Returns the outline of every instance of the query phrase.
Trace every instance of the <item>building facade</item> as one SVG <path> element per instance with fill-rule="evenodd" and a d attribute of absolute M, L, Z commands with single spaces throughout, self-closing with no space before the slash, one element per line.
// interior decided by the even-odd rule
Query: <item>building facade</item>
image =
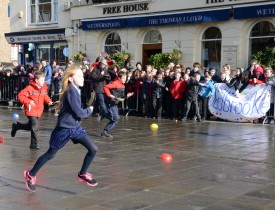
<path fill-rule="evenodd" d="M 65 28 L 70 26 L 71 23 L 69 14 L 63 10 L 64 1 L 52 0 L 26 0 L 22 1 L 10 0 L 11 10 L 11 15 L 10 20 L 11 28 L 11 32 L 5 34 L 6 41 L 12 45 L 16 44 L 18 46 L 17 51 L 17 59 L 21 64 L 34 63 L 38 63 L 41 57 L 49 61 L 56 59 L 58 63 L 65 65 L 68 58 L 68 44 L 65 35 Z"/>
<path fill-rule="evenodd" d="M 206 66 L 215 66 L 219 69 L 223 64 L 230 64 L 233 69 L 239 67 L 247 67 L 252 54 L 267 47 L 275 47 L 275 2 L 270 0 L 187 0 L 183 1 L 173 0 L 168 1 L 164 0 L 105 0 L 100 1 L 90 0 L 74 0 L 68 1 L 58 0 L 26 0 L 24 5 L 18 5 L 15 0 L 11 0 L 11 33 L 6 33 L 6 39 L 10 44 L 15 43 L 23 45 L 23 53 L 19 51 L 23 62 L 37 61 L 45 55 L 47 60 L 56 59 L 60 56 L 64 62 L 78 52 L 85 52 L 92 61 L 102 52 L 110 54 L 117 52 L 125 51 L 131 55 L 131 63 L 141 62 L 146 65 L 151 54 L 162 52 L 170 52 L 175 48 L 181 50 L 182 56 L 180 61 L 185 67 L 190 66 L 195 62 L 199 62 Z M 55 34 L 47 37 L 43 40 L 43 34 L 51 34 Z M 41 36 L 36 36 L 37 32 Z"/>
<path fill-rule="evenodd" d="M 4 35 L 5 33 L 10 32 L 10 17 L 9 19 L 10 11 L 10 6 L 9 4 L 10 0 L 3 0 L 1 1 L 0 2 L 0 20 L 1 18 L 0 27 L 0 53 L 1 55 L 0 62 L 7 63 L 9 63 L 11 60 L 11 50 L 10 46 L 7 42 Z"/>

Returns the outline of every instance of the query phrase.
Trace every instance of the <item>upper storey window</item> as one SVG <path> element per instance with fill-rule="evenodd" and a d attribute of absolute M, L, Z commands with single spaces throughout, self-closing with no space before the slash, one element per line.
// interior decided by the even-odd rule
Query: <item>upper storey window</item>
<path fill-rule="evenodd" d="M 57 23 L 57 14 L 58 0 L 29 0 L 29 23 L 32 24 L 42 24 Z"/>

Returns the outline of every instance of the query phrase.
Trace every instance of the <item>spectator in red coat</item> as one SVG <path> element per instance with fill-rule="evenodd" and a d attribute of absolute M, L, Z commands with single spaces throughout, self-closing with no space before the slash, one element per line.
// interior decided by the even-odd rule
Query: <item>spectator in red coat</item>
<path fill-rule="evenodd" d="M 183 108 L 183 99 L 184 93 L 186 90 L 187 85 L 186 84 L 185 80 L 182 80 L 181 77 L 181 72 L 176 72 L 175 74 L 175 78 L 171 83 L 170 88 L 170 92 L 172 97 L 173 115 L 173 119 L 180 119 L 182 118 Z"/>

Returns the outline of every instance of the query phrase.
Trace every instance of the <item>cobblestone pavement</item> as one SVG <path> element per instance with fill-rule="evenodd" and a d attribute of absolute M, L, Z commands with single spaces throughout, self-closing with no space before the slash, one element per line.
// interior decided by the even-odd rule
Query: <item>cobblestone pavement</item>
<path fill-rule="evenodd" d="M 45 113 L 40 121 L 40 129 L 38 133 L 40 149 L 35 151 L 29 149 L 30 139 L 30 133 L 25 131 L 18 131 L 15 138 L 10 137 L 11 124 L 13 123 L 12 114 L 17 112 L 20 116 L 19 121 L 23 122 L 28 121 L 21 109 L 0 108 L 0 135 L 6 141 L 0 145 L 0 209 L 29 209 L 38 210 L 89 209 L 94 210 L 123 209 L 127 210 L 136 209 L 157 210 L 178 209 L 182 210 L 197 209 L 218 210 L 243 209 L 247 210 L 262 209 L 275 210 L 275 145 L 274 126 L 270 125 L 232 123 L 228 122 L 205 121 L 200 123 L 191 121 L 183 122 L 177 122 L 163 119 L 157 120 L 131 116 L 127 118 L 122 117 L 120 122 L 112 133 L 113 139 L 99 137 L 100 132 L 107 120 L 97 123 L 95 116 L 83 120 L 83 126 L 98 144 L 99 150 L 89 170 L 100 183 L 95 187 L 90 187 L 76 181 L 76 176 L 81 166 L 83 158 L 86 153 L 84 148 L 70 142 L 58 153 L 56 157 L 45 165 L 37 175 L 37 190 L 33 193 L 28 192 L 25 187 L 23 171 L 31 167 L 39 156 L 47 150 L 51 132 L 55 125 L 57 118 L 51 113 Z M 171 163 L 164 162 L 159 158 L 162 153 L 169 153 L 174 157 Z M 157 123 L 159 127 L 158 131 L 154 132 L 150 130 L 150 124 Z"/>

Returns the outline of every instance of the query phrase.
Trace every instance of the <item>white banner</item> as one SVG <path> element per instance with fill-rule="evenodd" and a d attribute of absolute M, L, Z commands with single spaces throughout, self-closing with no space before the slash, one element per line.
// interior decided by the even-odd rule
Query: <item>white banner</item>
<path fill-rule="evenodd" d="M 249 85 L 245 88 L 243 92 L 239 94 L 239 98 L 235 96 L 235 91 L 234 87 L 229 87 L 224 83 L 216 83 L 215 86 L 215 94 L 210 97 L 209 104 L 209 108 L 211 113 L 219 118 L 224 119 L 230 121 L 244 122 L 248 122 L 261 117 L 265 116 L 266 112 L 270 109 L 270 103 L 271 87 L 264 84 L 258 85 Z"/>

